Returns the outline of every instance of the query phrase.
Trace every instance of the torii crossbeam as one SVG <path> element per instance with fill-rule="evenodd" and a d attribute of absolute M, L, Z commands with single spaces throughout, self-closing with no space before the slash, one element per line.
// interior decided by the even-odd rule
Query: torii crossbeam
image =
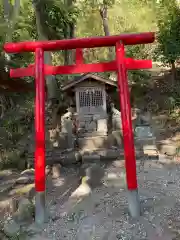
<path fill-rule="evenodd" d="M 145 44 L 152 43 L 155 39 L 155 34 L 147 31 L 147 33 L 125 34 L 114 36 L 98 37 L 49 41 L 26 42 L 12 43 L 6 43 L 4 46 L 4 50 L 8 53 L 35 52 L 35 64 L 26 68 L 14 69 L 10 69 L 10 76 L 14 78 L 20 77 L 31 76 L 35 77 L 36 98 L 35 105 L 35 138 L 36 142 L 35 153 L 35 176 L 36 198 L 36 206 L 35 221 L 38 223 L 43 223 L 45 219 L 45 75 L 70 74 L 97 72 L 116 71 L 117 73 L 122 122 L 124 143 L 124 149 L 128 195 L 129 210 L 132 217 L 138 217 L 140 214 L 140 206 L 138 194 L 138 190 L 136 172 L 136 165 L 134 141 L 132 126 L 131 113 L 130 98 L 127 75 L 127 70 L 144 69 L 152 68 L 152 60 L 136 60 L 125 57 L 125 45 Z M 83 60 L 83 48 L 110 47 L 115 45 L 116 51 L 116 60 L 109 62 L 101 63 L 85 64 Z M 68 49 L 76 49 L 76 64 L 69 66 L 50 66 L 44 64 L 44 51 L 70 50 Z"/>

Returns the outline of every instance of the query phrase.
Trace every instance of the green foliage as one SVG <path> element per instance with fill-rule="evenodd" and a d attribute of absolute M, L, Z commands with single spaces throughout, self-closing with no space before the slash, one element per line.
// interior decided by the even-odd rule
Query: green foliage
<path fill-rule="evenodd" d="M 166 63 L 172 63 L 176 61 L 180 56 L 180 9 L 178 5 L 176 0 L 169 1 L 165 0 L 162 0 L 159 4 L 159 9 L 158 7 L 159 14 L 158 25 L 159 29 L 158 34 L 158 44 L 155 53 L 156 58 Z"/>
<path fill-rule="evenodd" d="M 21 5 L 20 12 L 13 31 L 12 38 L 14 42 L 30 40 L 38 40 L 38 35 L 36 25 L 36 18 L 33 3 L 37 4 L 38 10 L 41 16 L 40 20 L 45 34 L 49 40 L 70 38 L 72 25 L 75 25 L 75 37 L 81 37 L 100 36 L 104 35 L 100 10 L 104 6 L 108 8 L 108 24 L 111 35 L 132 32 L 157 31 L 157 41 L 153 44 L 130 46 L 126 47 L 126 53 L 127 57 L 132 57 L 136 59 L 145 59 L 154 57 L 157 60 L 167 63 L 178 60 L 180 56 L 180 9 L 175 0 L 115 0 L 35 0 L 31 1 L 27 0 L 21 0 Z M 19 160 L 19 154 L 16 150 L 16 143 L 26 134 L 31 123 L 31 117 L 33 113 L 33 97 L 29 95 L 27 101 L 25 101 L 25 95 L 14 94 L 10 94 L 15 103 L 15 108 L 8 111 L 5 118 L 0 123 L 6 131 L 1 134 L 5 138 L 0 140 L 3 144 L 3 149 L 1 158 L 3 158 L 6 165 L 12 165 L 13 161 Z M 136 88 L 135 97 L 142 102 L 143 92 L 148 87 L 150 76 L 149 71 L 128 71 L 128 76 L 130 81 Z M 109 61 L 109 48 L 98 48 L 96 49 L 84 49 L 85 63 L 105 61 Z M 179 110 L 180 104 L 180 99 L 179 95 L 175 93 L 171 93 L 172 96 L 167 96 L 167 104 L 172 118 L 179 119 L 180 114 Z M 34 62 L 34 54 L 28 53 L 12 55 L 13 67 L 24 67 Z M 0 46 L 3 45 L 7 31 L 7 24 L 3 16 L 3 8 L 2 1 L 0 1 Z M 53 65 L 60 65 L 64 64 L 64 53 L 60 51 L 53 54 Z M 74 77 L 74 76 L 69 77 L 63 75 L 55 77 L 60 86 L 66 81 Z M 64 101 L 61 92 L 58 93 L 60 101 Z M 35 81 L 31 78 L 25 78 L 24 81 Z M 108 73 L 102 73 L 103 76 L 108 76 Z M 155 103 L 152 108 L 155 110 Z"/>
<path fill-rule="evenodd" d="M 17 42 L 18 41 L 23 41 L 31 39 L 37 39 L 36 23 L 36 19 L 34 9 L 33 10 L 31 1 L 25 0 L 23 0 L 21 5 L 20 12 L 20 16 L 18 16 L 18 21 L 17 21 L 13 35 L 13 41 Z"/>
<path fill-rule="evenodd" d="M 61 39 L 65 38 L 66 35 L 68 30 L 68 25 L 73 24 L 76 20 L 79 12 L 77 7 L 73 5 L 74 6 L 67 7 L 67 6 L 63 1 L 59 1 L 55 0 L 54 1 L 51 0 L 35 1 L 39 12 L 40 12 L 41 18 L 41 24 L 44 24 L 43 29 L 46 29 L 45 36 L 46 34 L 49 40 L 56 39 Z"/>
<path fill-rule="evenodd" d="M 34 101 L 33 96 L 29 95 L 30 96 L 18 96 L 18 99 L 16 99 L 16 104 L 15 108 L 8 111 L 3 119 L 1 119 L 0 124 L 0 144 L 1 148 L 0 155 L 0 169 L 6 167 L 15 167 L 19 168 L 19 164 L 25 163 L 25 159 L 20 159 L 22 148 L 20 152 L 17 146 L 21 140 L 22 138 L 26 140 L 26 138 L 28 135 L 29 131 L 31 131 L 31 127 L 34 119 L 33 115 L 34 109 Z M 26 145 L 26 141 L 22 143 Z"/>
<path fill-rule="evenodd" d="M 76 22 L 76 37 L 82 37 L 104 35 L 99 12 L 99 8 L 103 5 L 108 6 L 109 16 L 109 25 L 111 34 L 118 34 L 122 32 L 137 31 L 141 31 L 148 30 L 156 24 L 151 23 L 154 18 L 153 5 L 154 1 L 133 1 L 125 0 L 121 1 L 107 0 L 83 0 L 71 1 L 73 5 L 67 5 L 68 1 L 58 0 L 51 0 L 37 1 L 33 0 L 38 3 L 39 9 L 42 14 L 42 21 L 44 24 L 49 39 L 62 39 L 67 37 L 69 29 L 68 26 Z M 27 0 L 22 0 L 20 14 L 13 35 L 13 41 L 34 40 L 38 38 L 37 34 L 35 14 L 32 6 L 32 2 Z M 107 60 L 108 54 L 107 49 L 98 49 L 96 50 L 88 50 L 85 54 L 87 62 Z M 21 55 L 13 56 L 13 58 L 20 66 L 25 66 L 34 61 L 33 54 L 25 54 Z M 62 54 L 54 54 L 55 57 L 54 62 L 57 64 L 63 62 Z M 134 49 L 134 55 L 139 54 L 139 49 Z M 2 7 L 0 4 L 0 13 L 3 11 Z M 141 20 L 146 16 L 145 22 Z M 2 27 L 4 30 L 4 26 L 2 23 Z M 138 17 L 137 13 L 138 10 Z"/>
<path fill-rule="evenodd" d="M 75 37 L 84 37 L 104 35 L 101 16 L 99 11 L 103 5 L 108 7 L 108 23 L 110 31 L 112 35 L 130 32 L 157 31 L 158 40 L 154 44 L 146 45 L 141 45 L 126 47 L 126 53 L 128 57 L 133 57 L 137 59 L 155 58 L 166 63 L 170 63 L 179 59 L 180 53 L 180 9 L 175 0 L 162 0 L 158 1 L 154 0 L 78 0 L 41 0 L 37 1 L 21 0 L 21 4 L 20 13 L 16 22 L 15 28 L 13 32 L 12 38 L 14 42 L 29 40 L 38 40 L 38 35 L 36 25 L 36 17 L 32 2 L 38 5 L 38 10 L 41 14 L 41 23 L 48 39 L 62 39 L 70 37 L 70 26 L 76 24 Z M 84 49 L 85 62 L 89 63 L 92 62 L 109 61 L 108 48 L 102 48 L 98 49 Z M 139 86 L 148 85 L 149 75 L 148 71 L 133 71 L 129 72 L 129 80 Z M 34 62 L 34 54 L 26 53 L 12 55 L 12 59 L 15 64 L 13 67 L 24 67 Z M 0 46 L 4 43 L 7 30 L 7 25 L 4 20 L 3 15 L 3 10 L 2 1 L 0 1 Z M 18 124 L 16 117 L 13 122 L 9 121 L 5 124 L 7 131 L 14 131 L 17 133 L 15 138 L 16 140 L 23 134 L 25 130 L 16 128 Z M 53 53 L 53 65 L 61 65 L 65 62 L 63 53 L 59 51 L 58 53 Z M 56 76 L 60 84 L 67 80 L 67 76 Z M 33 81 L 30 77 L 24 81 Z M 177 100 L 172 105 L 177 107 Z M 178 99 L 178 95 L 173 98 Z M 24 98 L 24 96 L 17 96 Z"/>

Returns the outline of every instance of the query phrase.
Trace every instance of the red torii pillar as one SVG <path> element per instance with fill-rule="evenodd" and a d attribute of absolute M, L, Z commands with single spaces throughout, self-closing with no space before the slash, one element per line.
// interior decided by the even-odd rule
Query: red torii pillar
<path fill-rule="evenodd" d="M 136 171 L 136 164 L 134 142 L 132 127 L 131 114 L 130 98 L 127 75 L 127 70 L 138 69 L 144 69 L 151 68 L 152 64 L 151 60 L 136 60 L 128 58 L 125 58 L 125 52 L 124 45 L 130 45 L 152 43 L 155 39 L 155 34 L 148 31 L 147 33 L 125 34 L 115 36 L 97 37 L 76 39 L 72 39 L 51 41 L 24 42 L 16 43 L 6 43 L 4 46 L 4 50 L 8 53 L 35 52 L 35 65 L 31 65 L 27 68 L 11 69 L 10 73 L 11 77 L 35 76 L 36 95 L 35 108 L 35 138 L 36 142 L 35 157 L 35 176 L 36 198 L 36 208 L 35 219 L 37 223 L 43 223 L 45 219 L 45 128 L 45 80 L 45 75 L 70 74 L 93 72 L 117 71 L 119 93 L 122 121 L 124 144 L 124 149 L 128 195 L 129 210 L 132 217 L 138 217 L 140 214 L 140 205 L 139 201 Z M 114 45 L 116 49 L 116 60 L 110 62 L 90 64 L 84 64 L 82 50 L 84 48 L 109 47 Z M 76 64 L 69 66 L 50 66 L 44 64 L 44 51 L 67 50 L 69 49 L 76 49 Z"/>

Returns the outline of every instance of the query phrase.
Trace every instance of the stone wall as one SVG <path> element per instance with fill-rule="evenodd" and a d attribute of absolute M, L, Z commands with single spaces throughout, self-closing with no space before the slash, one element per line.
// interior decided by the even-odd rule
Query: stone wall
<path fill-rule="evenodd" d="M 68 134 L 68 128 L 71 128 L 71 133 L 72 131 L 72 121 L 68 120 L 66 123 L 66 127 L 64 126 L 61 133 L 61 124 L 60 124 L 55 128 L 53 128 L 53 124 L 52 113 L 50 110 L 46 112 L 45 130 L 46 129 L 45 135 L 46 155 L 46 160 L 49 164 L 52 160 L 54 161 L 58 161 L 62 156 L 65 151 L 74 147 L 73 143 L 74 139 L 73 136 Z M 34 135 L 34 125 L 32 129 L 32 134 L 29 140 L 28 154 L 28 161 L 31 166 L 34 161 L 35 142 Z"/>
<path fill-rule="evenodd" d="M 68 112 L 63 117 L 60 126 L 55 129 L 52 128 L 52 121 L 51 112 L 47 112 L 46 115 L 46 162 L 49 164 L 56 162 L 65 163 L 71 162 L 70 163 L 78 161 L 80 157 L 78 154 L 82 154 L 85 152 L 91 152 L 100 150 L 105 149 L 110 149 L 114 148 L 123 150 L 122 137 L 122 126 L 119 114 L 115 114 L 112 120 L 112 127 L 111 131 L 106 135 L 104 131 L 84 132 L 75 133 L 73 126 L 73 120 Z M 135 129 L 135 144 L 139 147 L 143 148 L 143 144 L 147 143 L 146 145 L 155 145 L 155 138 L 151 134 L 151 128 L 148 126 L 144 127 L 140 126 Z M 34 137 L 33 133 L 29 141 L 28 158 L 28 162 L 33 163 L 34 161 L 34 152 L 35 148 L 34 141 Z"/>
<path fill-rule="evenodd" d="M 101 131 L 97 131 L 88 133 L 79 133 L 77 137 L 74 133 L 73 126 L 73 122 L 70 118 L 69 113 L 65 114 L 62 118 L 61 125 L 59 128 L 53 129 L 52 124 L 51 112 L 47 112 L 46 115 L 46 156 L 46 161 L 48 164 L 52 162 L 76 161 L 77 157 L 77 152 L 83 152 L 87 151 L 91 152 L 100 149 L 107 149 L 113 146 L 119 147 L 121 143 L 121 131 L 117 130 L 112 132 L 111 134 L 107 135 L 107 131 L 103 131 L 105 128 L 101 125 Z M 28 151 L 28 161 L 31 166 L 34 161 L 35 142 L 34 139 L 34 130 L 31 137 L 30 136 Z"/>

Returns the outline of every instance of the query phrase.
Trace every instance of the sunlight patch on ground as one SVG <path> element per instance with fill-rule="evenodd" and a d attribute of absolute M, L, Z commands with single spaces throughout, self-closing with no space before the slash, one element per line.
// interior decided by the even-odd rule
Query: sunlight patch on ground
<path fill-rule="evenodd" d="M 91 188 L 87 185 L 89 184 L 83 183 L 72 193 L 72 194 L 70 198 L 77 198 L 77 199 L 81 197 L 88 196 L 91 192 Z"/>
<path fill-rule="evenodd" d="M 60 178 L 60 179 L 57 180 L 59 181 L 54 181 L 54 183 L 53 183 L 55 187 L 59 187 L 63 186 L 65 182 L 64 178 Z"/>
<path fill-rule="evenodd" d="M 74 209 L 79 203 L 83 201 L 84 198 L 91 194 L 91 188 L 86 184 L 81 184 L 71 195 L 68 200 L 62 207 L 62 209 L 61 216 L 65 216 L 67 215 L 74 210 Z"/>

